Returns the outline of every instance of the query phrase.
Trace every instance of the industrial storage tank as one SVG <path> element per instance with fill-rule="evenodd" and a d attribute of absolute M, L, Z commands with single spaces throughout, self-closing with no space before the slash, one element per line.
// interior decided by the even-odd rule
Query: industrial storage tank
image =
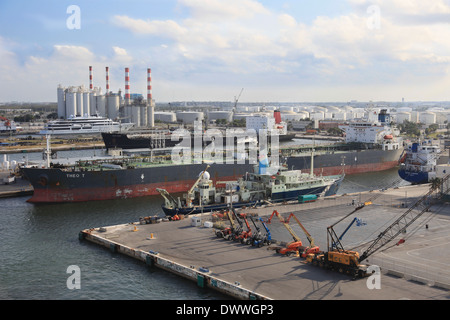
<path fill-rule="evenodd" d="M 399 124 L 403 123 L 406 119 L 406 121 L 411 121 L 411 113 L 409 112 L 397 112 L 396 115 L 396 123 Z"/>
<path fill-rule="evenodd" d="M 231 122 L 232 120 L 232 112 L 228 111 L 210 111 L 208 114 L 208 121 L 210 121 L 222 119 L 226 120 L 227 122 Z"/>
<path fill-rule="evenodd" d="M 90 108 L 90 115 L 92 115 L 96 114 L 97 110 L 97 106 L 96 97 L 98 93 L 97 92 L 96 87 L 95 89 L 89 92 L 89 96 L 90 104 L 89 102 Z"/>
<path fill-rule="evenodd" d="M 235 113 L 233 116 L 233 120 L 239 120 L 246 119 L 248 117 L 254 116 L 254 114 L 252 113 Z"/>
<path fill-rule="evenodd" d="M 96 110 L 99 116 L 105 117 L 106 115 L 106 97 L 103 95 L 99 95 L 95 97 L 96 99 L 96 105 L 97 109 Z"/>
<path fill-rule="evenodd" d="M 176 114 L 172 112 L 154 112 L 154 119 L 163 122 L 168 123 L 172 123 L 177 121 Z"/>
<path fill-rule="evenodd" d="M 66 114 L 65 95 L 65 88 L 63 88 L 60 84 L 57 88 L 57 108 L 58 118 L 66 118 Z"/>
<path fill-rule="evenodd" d="M 432 112 L 424 112 L 419 115 L 419 121 L 424 124 L 428 125 L 431 124 L 435 124 L 436 122 L 436 114 Z"/>
<path fill-rule="evenodd" d="M 71 87 L 66 90 L 65 99 L 66 97 L 66 118 L 68 118 L 71 116 L 75 116 L 77 111 L 77 95 L 76 91 L 74 87 Z"/>
<path fill-rule="evenodd" d="M 113 120 L 118 118 L 119 116 L 120 101 L 119 96 L 118 94 L 111 93 L 107 95 L 107 114 L 108 118 L 113 119 Z"/>
<path fill-rule="evenodd" d="M 83 114 L 90 115 L 90 96 L 88 91 L 84 91 L 83 94 Z"/>
<path fill-rule="evenodd" d="M 148 122 L 148 109 L 147 105 L 141 105 L 137 108 L 139 108 L 140 118 L 140 120 L 138 124 L 143 127 L 147 126 Z"/>
<path fill-rule="evenodd" d="M 194 121 L 201 121 L 204 119 L 204 115 L 203 112 L 188 112 L 184 111 L 186 112 L 177 112 L 177 121 L 180 121 L 184 123 L 194 123 Z"/>
<path fill-rule="evenodd" d="M 80 86 L 77 91 L 77 101 L 76 115 L 84 116 L 83 96 L 83 90 Z"/>

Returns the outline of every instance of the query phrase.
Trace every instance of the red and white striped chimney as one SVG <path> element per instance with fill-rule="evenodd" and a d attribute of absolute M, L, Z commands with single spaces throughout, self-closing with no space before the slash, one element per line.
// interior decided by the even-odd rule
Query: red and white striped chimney
<path fill-rule="evenodd" d="M 147 70 L 147 102 L 150 107 L 152 104 L 152 94 L 151 77 L 151 70 L 149 67 Z"/>
<path fill-rule="evenodd" d="M 109 74 L 109 67 L 106 67 L 106 93 L 109 93 L 110 89 Z"/>
<path fill-rule="evenodd" d="M 130 83 L 129 68 L 125 68 L 125 104 L 128 105 L 130 104 L 131 95 L 130 92 Z"/>
<path fill-rule="evenodd" d="M 89 88 L 92 92 L 93 88 L 93 75 L 92 66 L 89 66 Z"/>

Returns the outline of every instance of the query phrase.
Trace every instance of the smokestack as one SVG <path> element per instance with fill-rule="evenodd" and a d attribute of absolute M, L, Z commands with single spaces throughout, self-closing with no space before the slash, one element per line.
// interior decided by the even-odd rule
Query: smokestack
<path fill-rule="evenodd" d="M 149 67 L 147 70 L 147 103 L 148 107 L 147 120 L 147 125 L 150 127 L 154 127 L 154 106 L 152 100 L 152 95 L 151 76 L 151 70 Z"/>
<path fill-rule="evenodd" d="M 89 88 L 92 92 L 93 88 L 93 77 L 92 66 L 89 66 Z"/>
<path fill-rule="evenodd" d="M 152 95 L 151 78 L 151 70 L 149 67 L 147 70 L 147 102 L 150 107 L 152 104 Z"/>
<path fill-rule="evenodd" d="M 125 68 L 125 105 L 130 105 L 131 94 L 130 93 L 130 84 L 129 79 L 130 81 L 129 72 L 129 68 Z"/>
<path fill-rule="evenodd" d="M 109 74 L 109 67 L 106 67 L 106 93 L 108 94 L 110 91 Z"/>

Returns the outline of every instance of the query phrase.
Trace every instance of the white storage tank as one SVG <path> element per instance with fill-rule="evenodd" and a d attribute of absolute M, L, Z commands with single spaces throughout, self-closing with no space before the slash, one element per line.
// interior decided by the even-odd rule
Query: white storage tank
<path fill-rule="evenodd" d="M 177 115 L 177 120 L 182 122 L 184 123 L 188 123 L 193 124 L 195 120 L 196 121 L 201 121 L 204 119 L 204 115 L 203 112 L 185 111 L 187 112 L 178 112 Z"/>
<path fill-rule="evenodd" d="M 83 116 L 84 114 L 83 97 L 83 90 L 80 86 L 77 91 L 77 104 L 76 115 Z"/>
<path fill-rule="evenodd" d="M 154 112 L 154 119 L 163 122 L 168 123 L 172 123 L 177 121 L 177 119 L 175 113 L 171 112 Z"/>
<path fill-rule="evenodd" d="M 409 112 L 397 112 L 396 115 L 396 123 L 398 124 L 402 124 L 405 120 L 407 121 L 411 121 L 411 113 Z"/>
<path fill-rule="evenodd" d="M 66 118 L 66 114 L 65 95 L 65 88 L 63 88 L 60 84 L 57 88 L 57 106 L 58 118 Z"/>
<path fill-rule="evenodd" d="M 71 116 L 75 116 L 77 111 L 77 96 L 76 92 L 73 87 L 68 88 L 65 95 L 66 99 L 66 118 L 68 118 Z"/>
<path fill-rule="evenodd" d="M 422 123 L 428 125 L 437 123 L 436 122 L 436 114 L 432 112 L 422 112 L 424 113 L 420 113 L 419 117 L 419 121 Z"/>
<path fill-rule="evenodd" d="M 315 111 L 310 113 L 310 119 L 313 120 L 324 120 L 325 117 L 324 112 L 319 112 Z"/>
<path fill-rule="evenodd" d="M 111 93 L 107 95 L 107 114 L 108 118 L 113 119 L 113 120 L 118 118 L 119 116 L 120 99 L 118 94 Z"/>
<path fill-rule="evenodd" d="M 90 114 L 90 96 L 88 91 L 84 91 L 83 94 L 83 114 L 91 115 Z"/>
<path fill-rule="evenodd" d="M 212 111 L 208 113 L 208 121 L 218 120 L 219 119 L 223 119 L 227 121 L 227 122 L 231 122 L 232 120 L 232 112 L 226 111 Z"/>
<path fill-rule="evenodd" d="M 96 105 L 97 109 L 96 110 L 99 116 L 105 117 L 106 115 L 106 97 L 103 95 L 99 95 L 95 97 L 96 99 Z"/>
<path fill-rule="evenodd" d="M 138 107 L 140 110 L 140 118 L 139 125 L 143 127 L 147 126 L 148 122 L 148 107 L 146 105 L 142 105 Z"/>

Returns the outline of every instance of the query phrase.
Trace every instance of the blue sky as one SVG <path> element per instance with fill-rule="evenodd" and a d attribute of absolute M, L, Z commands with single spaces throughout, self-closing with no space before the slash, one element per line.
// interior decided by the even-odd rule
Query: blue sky
<path fill-rule="evenodd" d="M 264 0 L 119 0 L 71 1 L 53 0 L 38 1 L 24 0 L 19 1 L 5 0 L 0 2 L 0 101 L 56 101 L 56 86 L 88 85 L 88 65 L 94 67 L 94 85 L 105 88 L 105 66 L 110 66 L 111 90 L 116 91 L 124 88 L 124 67 L 130 67 L 132 92 L 145 93 L 146 68 L 152 68 L 153 96 L 157 102 L 222 100 L 230 101 L 244 88 L 241 101 L 271 102 L 377 100 L 400 101 L 404 96 L 406 100 L 449 100 L 450 94 L 450 0 L 339 0 L 286 0 L 282 1 Z M 80 7 L 80 29 L 68 29 L 66 22 L 71 15 L 66 12 L 70 4 Z"/>

